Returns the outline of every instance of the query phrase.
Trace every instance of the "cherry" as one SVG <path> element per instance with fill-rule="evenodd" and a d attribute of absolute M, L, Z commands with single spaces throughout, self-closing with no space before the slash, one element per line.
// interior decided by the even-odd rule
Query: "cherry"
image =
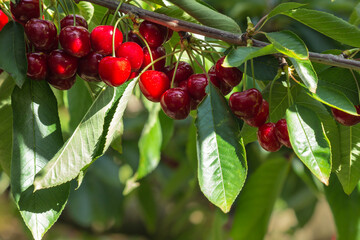
<path fill-rule="evenodd" d="M 7 24 L 9 20 L 6 14 L 4 13 L 2 13 L 4 12 L 0 10 L 0 31 L 1 31 L 3 27 Z"/>
<path fill-rule="evenodd" d="M 27 56 L 28 67 L 27 70 L 27 76 L 32 79 L 35 80 L 41 80 L 45 79 L 47 72 L 47 58 L 46 54 L 42 53 L 28 53 Z"/>
<path fill-rule="evenodd" d="M 282 146 L 278 139 L 277 138 L 275 132 L 275 124 L 273 123 L 267 123 L 263 125 L 258 129 L 257 136 L 259 143 L 263 149 L 270 152 L 274 152 L 278 151 L 281 147 Z"/>
<path fill-rule="evenodd" d="M 144 96 L 149 100 L 155 102 L 160 102 L 161 97 L 164 92 L 170 88 L 170 81 L 167 76 L 163 72 L 151 70 L 148 70 L 143 73 L 140 77 L 139 84 L 140 89 Z"/>
<path fill-rule="evenodd" d="M 104 56 L 100 54 L 95 52 L 90 52 L 88 55 L 80 59 L 79 62 L 77 72 L 81 78 L 87 81 L 101 81 L 98 70 L 98 66 L 100 61 L 103 57 Z"/>
<path fill-rule="evenodd" d="M 262 104 L 259 111 L 253 118 L 245 119 L 244 121 L 249 125 L 253 127 L 258 127 L 262 126 L 266 122 L 269 115 L 269 105 L 267 101 L 263 99 L 262 102 Z"/>
<path fill-rule="evenodd" d="M 71 15 L 65 16 L 60 22 L 60 28 L 62 29 L 68 26 L 74 26 L 74 17 L 72 13 Z M 88 29 L 88 24 L 84 17 L 76 14 L 75 16 L 76 26 L 81 26 L 87 29 Z"/>
<path fill-rule="evenodd" d="M 128 35 L 128 42 L 134 42 L 141 46 L 142 47 L 146 46 L 145 45 L 141 39 L 139 37 L 134 31 L 129 31 L 127 37 Z"/>
<path fill-rule="evenodd" d="M 289 139 L 288 129 L 287 127 L 287 123 L 285 119 L 280 119 L 276 124 L 275 129 L 275 133 L 279 142 L 283 144 L 285 146 L 289 148 L 292 148 L 291 143 Z"/>
<path fill-rule="evenodd" d="M 225 56 L 218 60 L 215 66 L 215 69 L 217 77 L 224 81 L 229 85 L 233 87 L 237 86 L 240 82 L 242 79 L 243 74 L 240 70 L 235 67 L 226 68 L 222 66 L 223 62 L 224 62 Z"/>
<path fill-rule="evenodd" d="M 39 18 L 40 14 L 39 7 L 39 0 L 21 0 L 16 4 L 14 4 L 11 0 L 10 3 L 10 9 L 14 19 L 23 24 L 24 24 L 28 21 L 33 18 Z"/>
<path fill-rule="evenodd" d="M 150 47 L 155 48 L 160 46 L 164 43 L 166 39 L 168 34 L 167 32 L 167 28 L 161 25 L 148 21 L 144 20 L 140 25 L 139 30 L 140 33 L 144 38 L 147 42 Z"/>
<path fill-rule="evenodd" d="M 110 55 L 112 52 L 112 42 L 114 27 L 109 25 L 100 25 L 93 29 L 90 36 L 91 42 L 91 43 L 93 50 L 101 54 L 106 55 Z M 121 44 L 123 40 L 123 36 L 120 30 L 116 28 L 115 35 L 115 42 L 114 40 L 115 49 L 119 47 Z"/>
<path fill-rule="evenodd" d="M 177 87 L 181 84 L 180 83 L 186 80 L 194 73 L 193 69 L 189 63 L 183 61 L 179 61 L 177 69 L 175 74 L 174 83 L 173 83 L 175 87 Z M 170 80 L 172 80 L 174 74 L 176 63 L 173 63 L 172 66 L 165 67 L 164 70 L 165 74 L 167 75 Z"/>
<path fill-rule="evenodd" d="M 55 76 L 50 76 L 46 79 L 49 83 L 50 84 L 54 87 L 60 90 L 67 90 L 71 88 L 74 84 L 76 80 L 76 75 L 73 76 L 69 78 L 64 78 L 66 79 L 59 78 Z"/>
<path fill-rule="evenodd" d="M 125 42 L 116 49 L 116 56 L 119 57 L 124 57 L 128 59 L 130 61 L 131 65 L 132 71 L 136 72 L 140 69 L 143 63 L 144 57 L 143 51 L 141 46 L 134 42 Z"/>
<path fill-rule="evenodd" d="M 205 89 L 208 84 L 208 80 L 205 74 L 194 74 L 190 76 L 187 81 L 187 90 L 189 94 L 192 98 L 196 100 L 201 101 L 206 95 Z"/>
<path fill-rule="evenodd" d="M 57 35 L 56 38 L 52 45 L 49 48 L 49 49 L 44 50 L 40 48 L 40 49 L 35 47 L 35 50 L 41 52 L 43 52 L 47 54 L 51 53 L 52 51 L 58 49 L 59 41 L 59 39 Z M 31 46 L 28 48 L 31 49 Z"/>
<path fill-rule="evenodd" d="M 107 85 L 115 87 L 119 86 L 128 80 L 129 77 L 131 72 L 131 65 L 128 59 L 124 58 L 118 58 L 110 56 L 107 56 L 102 59 L 99 64 L 99 69 L 98 69 L 100 77 Z"/>
<path fill-rule="evenodd" d="M 355 125 L 360 122 L 360 116 L 355 116 L 334 108 L 331 108 L 332 113 L 336 121 L 343 125 L 347 126 L 351 126 Z M 360 105 L 356 105 L 358 106 L 355 106 L 357 113 L 360 114 Z"/>
<path fill-rule="evenodd" d="M 140 74 L 137 72 L 131 72 L 130 77 L 129 75 L 129 79 L 132 79 L 138 76 Z"/>
<path fill-rule="evenodd" d="M 231 95 L 229 99 L 229 103 L 230 107 L 236 116 L 246 119 L 255 117 L 258 112 L 259 112 L 262 102 L 262 97 L 261 92 L 254 88 L 241 92 L 236 92 Z"/>
<path fill-rule="evenodd" d="M 29 40 L 35 47 L 37 49 L 41 51 L 45 50 L 49 50 L 53 47 L 56 42 L 57 44 L 57 31 L 56 27 L 54 23 L 50 21 L 33 18 L 33 19 L 29 20 L 25 25 L 25 32 Z"/>
<path fill-rule="evenodd" d="M 165 41 L 166 41 L 166 42 L 170 40 L 173 34 L 173 30 L 169 28 L 166 30 L 168 30 L 167 35 L 167 37 Z"/>
<path fill-rule="evenodd" d="M 189 115 L 190 111 L 190 98 L 186 91 L 182 89 L 178 88 L 173 88 L 166 90 L 164 94 L 161 96 L 161 100 L 160 103 L 163 110 L 165 114 L 171 118 L 179 120 L 180 119 L 184 119 Z"/>
<path fill-rule="evenodd" d="M 165 48 L 162 46 L 155 48 L 151 48 L 151 53 L 154 61 L 159 58 L 165 56 L 166 54 Z M 151 58 L 148 50 L 147 47 L 145 47 L 143 48 L 144 58 L 142 68 L 144 68 L 150 64 L 151 62 Z M 165 57 L 154 64 L 154 66 L 155 70 L 160 71 L 162 71 L 165 65 L 166 61 Z"/>
<path fill-rule="evenodd" d="M 91 49 L 90 38 L 90 34 L 86 28 L 79 26 L 67 26 L 61 30 L 59 37 L 60 43 L 64 50 L 69 54 L 76 57 L 81 57 L 85 56 L 89 53 Z"/>
<path fill-rule="evenodd" d="M 232 91 L 233 87 L 232 87 L 228 84 L 225 82 L 220 80 L 216 75 L 215 69 L 215 65 L 209 69 L 208 73 L 210 80 L 220 91 L 224 96 L 228 94 Z"/>
<path fill-rule="evenodd" d="M 47 60 L 49 70 L 52 76 L 55 78 L 67 79 L 75 75 L 78 65 L 78 58 L 72 56 L 68 54 L 63 50 L 58 49 L 51 52 L 48 57 Z"/>

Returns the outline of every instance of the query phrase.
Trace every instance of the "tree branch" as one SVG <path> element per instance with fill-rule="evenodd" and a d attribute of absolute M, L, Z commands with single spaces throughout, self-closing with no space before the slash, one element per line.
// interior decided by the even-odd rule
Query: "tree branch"
<path fill-rule="evenodd" d="M 173 18 L 165 15 L 150 11 L 139 8 L 135 6 L 129 4 L 123 3 L 120 9 L 120 11 L 124 13 L 133 14 L 143 19 L 160 24 L 178 32 L 179 31 L 189 32 L 224 41 L 235 45 L 246 46 L 246 40 L 242 38 L 242 35 L 240 35 L 225 31 L 189 22 Z M 329 54 L 324 54 L 309 52 L 310 60 L 316 62 L 328 65 L 351 69 L 355 70 L 360 71 L 360 61 L 358 61 L 347 59 L 342 56 L 340 56 Z M 119 2 L 115 0 L 84 0 L 113 10 L 116 10 Z M 253 39 L 254 46 L 262 47 L 267 45 L 267 43 L 263 42 Z"/>

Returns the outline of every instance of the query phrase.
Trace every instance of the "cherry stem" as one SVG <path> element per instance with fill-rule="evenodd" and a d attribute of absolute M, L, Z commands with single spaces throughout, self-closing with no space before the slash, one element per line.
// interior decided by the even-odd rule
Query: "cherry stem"
<path fill-rule="evenodd" d="M 64 13 L 65 11 L 66 15 L 70 14 L 66 11 L 66 9 L 61 1 L 56 1 L 57 4 L 61 4 L 60 5 L 62 9 Z M 58 13 L 58 9 L 56 7 L 55 11 Z"/>
<path fill-rule="evenodd" d="M 354 72 L 352 71 L 354 70 L 350 70 L 352 74 L 357 87 L 358 94 L 359 100 L 360 102 L 360 89 L 358 81 Z"/>
<path fill-rule="evenodd" d="M 195 70 L 195 65 L 191 55 L 187 49 L 186 48 L 186 52 L 190 60 L 192 68 Z"/>
<path fill-rule="evenodd" d="M 39 0 L 39 10 L 40 14 L 40 18 L 41 20 L 43 15 L 42 4 L 42 0 Z"/>
<path fill-rule="evenodd" d="M 265 24 L 267 22 L 268 14 L 267 14 L 261 18 L 257 23 L 254 28 L 256 32 L 260 30 Z"/>
<path fill-rule="evenodd" d="M 270 86 L 269 95 L 269 108 L 271 111 L 272 103 L 272 94 L 274 83 L 277 82 L 275 81 L 279 79 L 282 73 L 282 69 L 279 69 L 278 73 L 277 74 L 272 81 Z M 269 117 L 270 119 L 270 123 L 271 121 L 271 113 Z"/>
<path fill-rule="evenodd" d="M 181 59 L 182 53 L 183 55 L 184 50 L 182 49 L 179 55 L 178 60 L 175 65 L 174 71 L 173 74 L 171 81 L 171 88 L 173 88 L 174 80 L 175 80 L 176 72 L 178 68 L 179 63 Z"/>
<path fill-rule="evenodd" d="M 105 14 L 104 14 L 100 22 L 100 25 L 102 25 L 106 17 L 109 15 L 110 11 L 108 8 Z"/>
<path fill-rule="evenodd" d="M 112 20 L 111 19 L 110 25 L 113 25 L 115 19 L 117 14 L 118 11 L 119 13 L 119 10 L 124 1 L 125 0 L 121 0 L 116 9 L 113 15 Z"/>
<path fill-rule="evenodd" d="M 142 40 L 144 42 L 149 53 L 151 62 L 153 62 L 153 58 L 152 54 L 151 49 L 144 37 L 141 35 L 139 31 L 135 31 L 135 32 Z M 152 70 L 155 70 L 155 68 L 153 64 L 152 66 Z"/>
<path fill-rule="evenodd" d="M 291 73 L 289 72 L 290 70 L 288 65 L 286 65 L 283 67 L 286 75 L 287 87 L 288 97 L 288 101 L 290 107 L 293 103 L 293 100 L 290 88 L 290 77 Z"/>
<path fill-rule="evenodd" d="M 254 89 L 256 87 L 255 76 L 254 66 L 254 62 L 252 58 L 251 60 L 251 67 L 252 73 L 253 83 Z"/>
<path fill-rule="evenodd" d="M 114 26 L 112 40 L 112 56 L 115 57 L 115 38 L 117 27 L 117 26 L 121 20 L 129 16 L 127 15 L 125 15 L 123 16 L 117 20 L 117 21 Z"/>
<path fill-rule="evenodd" d="M 72 9 L 73 17 L 73 26 L 76 26 L 76 14 L 73 0 L 70 0 Z"/>
<path fill-rule="evenodd" d="M 182 51 L 183 50 L 177 50 L 179 51 L 172 52 L 163 56 L 158 58 L 145 67 L 140 73 L 139 76 L 146 71 L 151 67 L 157 62 L 165 58 L 173 55 Z"/>
<path fill-rule="evenodd" d="M 69 15 L 70 13 L 68 6 L 65 0 L 63 0 L 64 5 L 66 9 L 66 15 Z M 59 1 L 60 1 L 61 0 L 59 0 Z"/>
<path fill-rule="evenodd" d="M 180 43 L 179 41 L 178 43 L 176 43 L 172 49 L 173 49 L 173 53 L 174 52 L 178 45 L 179 47 Z M 175 56 L 173 54 L 173 56 L 170 60 L 170 66 L 172 64 Z M 175 59 L 176 61 L 176 58 Z"/>
<path fill-rule="evenodd" d="M 199 62 L 193 54 L 187 49 L 185 50 L 187 51 L 189 55 L 191 55 L 194 60 L 197 64 L 202 70 L 205 75 L 206 75 L 207 79 L 210 79 L 208 74 L 206 70 L 205 71 L 205 67 L 201 64 Z"/>
<path fill-rule="evenodd" d="M 244 71 L 243 75 L 244 73 L 243 84 L 243 91 L 247 90 L 246 89 L 247 77 L 247 61 L 245 61 L 244 66 Z"/>

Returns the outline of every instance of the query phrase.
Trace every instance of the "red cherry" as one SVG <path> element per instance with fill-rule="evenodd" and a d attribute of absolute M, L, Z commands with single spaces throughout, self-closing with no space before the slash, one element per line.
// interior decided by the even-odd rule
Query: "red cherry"
<path fill-rule="evenodd" d="M 72 56 L 68 54 L 63 50 L 58 49 L 51 52 L 48 57 L 47 61 L 49 70 L 52 76 L 55 78 L 67 79 L 75 75 L 78 65 L 78 58 Z"/>
<path fill-rule="evenodd" d="M 64 50 L 69 54 L 76 57 L 81 57 L 85 56 L 89 53 L 91 49 L 90 38 L 90 34 L 86 28 L 79 26 L 67 26 L 61 30 L 59 37 L 60 43 Z"/>
<path fill-rule="evenodd" d="M 155 102 L 160 102 L 161 97 L 164 92 L 170 88 L 170 81 L 166 75 L 162 72 L 151 70 L 147 70 L 149 71 L 146 71 L 140 76 L 139 85 L 141 91 L 148 100 Z"/>
<path fill-rule="evenodd" d="M 4 13 L 2 13 L 4 12 L 0 10 L 0 31 L 1 31 L 3 27 L 7 24 L 9 20 L 6 14 Z"/>
<path fill-rule="evenodd" d="M 80 59 L 77 72 L 81 78 L 87 81 L 101 81 L 98 70 L 98 66 L 100 61 L 103 57 L 104 56 L 100 54 L 95 52 L 90 52 L 88 55 Z"/>
<path fill-rule="evenodd" d="M 205 89 L 208 84 L 208 80 L 205 74 L 194 74 L 190 76 L 187 81 L 187 90 L 189 94 L 192 98 L 196 100 L 201 101 L 206 95 Z"/>
<path fill-rule="evenodd" d="M 38 51 L 43 52 L 47 54 L 49 54 L 54 50 L 58 49 L 59 42 L 58 38 L 59 39 L 57 35 L 56 38 L 52 45 L 48 48 L 50 49 L 45 50 L 39 49 L 35 47 L 35 50 Z M 31 46 L 28 48 L 31 49 Z"/>
<path fill-rule="evenodd" d="M 131 79 L 135 78 L 140 74 L 137 72 L 131 72 L 131 75 L 130 73 L 129 79 Z"/>
<path fill-rule="evenodd" d="M 341 124 L 347 126 L 351 126 L 355 125 L 360 122 L 360 116 L 355 116 L 334 108 L 331 108 L 331 110 L 335 120 Z M 355 106 L 357 113 L 360 114 L 360 105 L 356 105 L 358 106 Z"/>
<path fill-rule="evenodd" d="M 215 69 L 217 77 L 224 81 L 229 85 L 233 87 L 237 86 L 240 82 L 242 79 L 243 73 L 238 69 L 236 67 L 226 68 L 222 66 L 223 62 L 224 62 L 225 56 L 218 60 L 215 66 Z"/>
<path fill-rule="evenodd" d="M 209 69 L 208 73 L 210 80 L 220 91 L 224 96 L 228 94 L 232 91 L 233 87 L 232 87 L 228 84 L 225 82 L 220 80 L 216 75 L 215 69 L 215 65 Z"/>
<path fill-rule="evenodd" d="M 14 19 L 21 23 L 25 24 L 28 21 L 33 18 L 39 18 L 40 14 L 39 7 L 39 0 L 21 0 L 16 4 L 14 4 L 14 3 L 10 1 L 10 9 Z"/>
<path fill-rule="evenodd" d="M 129 61 L 125 58 L 119 58 L 108 56 L 109 57 L 105 57 L 100 61 L 99 66 L 99 73 L 100 77 L 107 85 L 115 87 L 119 86 L 125 82 L 129 77 L 131 72 L 131 65 Z"/>
<path fill-rule="evenodd" d="M 262 126 L 266 122 L 269 115 L 269 105 L 267 101 L 263 99 L 262 102 L 262 104 L 259 111 L 256 115 L 255 117 L 243 120 L 247 123 L 247 124 L 253 127 L 258 127 Z"/>
<path fill-rule="evenodd" d="M 90 36 L 91 42 L 91 43 L 93 50 L 101 54 L 106 55 L 110 55 L 112 52 L 112 43 L 113 33 L 114 27 L 109 25 L 100 25 L 93 29 Z M 121 44 L 123 40 L 123 36 L 120 30 L 116 28 L 115 35 L 115 42 L 114 40 L 115 49 L 118 48 Z"/>
<path fill-rule="evenodd" d="M 74 26 L 74 19 L 73 14 L 72 14 L 64 17 L 60 22 L 60 28 L 62 29 L 68 26 Z M 81 26 L 87 29 L 88 29 L 88 24 L 84 17 L 76 14 L 75 16 L 76 26 Z"/>
<path fill-rule="evenodd" d="M 162 46 L 155 48 L 151 48 L 151 53 L 154 61 L 159 58 L 165 56 L 166 54 L 165 48 Z M 150 64 L 151 62 L 151 58 L 148 50 L 145 46 L 143 49 L 144 57 L 142 68 L 144 68 Z M 165 57 L 154 64 L 154 66 L 155 70 L 160 71 L 162 71 L 165 65 L 166 61 Z"/>
<path fill-rule="evenodd" d="M 47 58 L 46 54 L 42 53 L 30 53 L 28 54 L 27 55 L 27 63 L 28 61 L 27 75 L 28 77 L 34 80 L 44 80 L 46 76 L 47 72 Z"/>
<path fill-rule="evenodd" d="M 150 47 L 155 48 L 160 46 L 165 42 L 167 35 L 167 28 L 161 25 L 148 21 L 144 20 L 140 25 L 139 30 L 140 33 L 144 38 L 147 42 Z"/>
<path fill-rule="evenodd" d="M 258 129 L 257 136 L 259 143 L 263 149 L 270 152 L 274 152 L 278 151 L 281 147 L 282 146 L 278 139 L 277 138 L 275 132 L 275 124 L 273 123 L 267 123 L 263 125 Z"/>
<path fill-rule="evenodd" d="M 241 92 L 236 92 L 231 95 L 229 99 L 229 104 L 231 109 L 236 116 L 247 119 L 248 118 L 253 118 L 259 112 L 262 102 L 262 97 L 261 92 L 254 88 Z"/>
<path fill-rule="evenodd" d="M 128 35 L 128 42 L 134 42 L 141 46 L 142 47 L 146 46 L 145 45 L 141 39 L 139 37 L 134 31 L 129 31 L 127 37 Z"/>
<path fill-rule="evenodd" d="M 25 32 L 29 40 L 35 47 L 37 49 L 41 51 L 50 50 L 57 42 L 57 31 L 56 27 L 54 23 L 50 21 L 33 18 L 33 19 L 29 20 L 25 25 Z"/>
<path fill-rule="evenodd" d="M 144 57 L 143 51 L 141 47 L 141 46 L 134 42 L 126 42 L 122 44 L 116 50 L 116 56 L 118 57 L 122 57 L 126 58 L 130 61 L 131 65 L 132 71 L 136 72 L 140 69 L 143 63 Z"/>
<path fill-rule="evenodd" d="M 167 35 L 166 42 L 170 40 L 173 34 L 173 30 L 169 28 L 166 30 L 168 30 Z"/>
<path fill-rule="evenodd" d="M 280 119 L 276 124 L 275 129 L 275 133 L 279 142 L 286 146 L 286 147 L 291 148 L 292 148 L 291 143 L 289 139 L 288 129 L 287 127 L 287 123 L 285 119 Z"/>
<path fill-rule="evenodd" d="M 171 118 L 179 120 L 180 119 L 184 119 L 189 115 L 190 111 L 190 98 L 186 91 L 182 89 L 178 88 L 173 88 L 169 89 L 162 95 L 160 103 L 163 110 L 165 114 Z"/>
<path fill-rule="evenodd" d="M 180 83 L 186 80 L 194 73 L 193 69 L 189 63 L 183 61 L 179 61 L 177 69 L 175 75 L 174 82 L 174 86 L 177 87 L 181 84 Z M 171 81 L 173 77 L 175 69 L 176 63 L 172 63 L 174 64 L 171 66 L 165 67 L 164 70 L 165 73 Z"/>
<path fill-rule="evenodd" d="M 74 84 L 76 80 L 76 75 L 73 76 L 69 78 L 64 78 L 66 79 L 59 78 L 55 76 L 50 76 L 46 79 L 49 83 L 50 84 L 54 87 L 60 90 L 67 90 L 71 88 Z"/>

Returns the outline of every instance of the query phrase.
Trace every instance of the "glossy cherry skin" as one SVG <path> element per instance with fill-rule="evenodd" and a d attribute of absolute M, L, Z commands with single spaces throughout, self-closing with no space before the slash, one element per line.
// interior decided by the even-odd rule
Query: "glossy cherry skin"
<path fill-rule="evenodd" d="M 39 7 L 39 0 L 21 0 L 16 4 L 10 2 L 10 9 L 14 19 L 21 23 L 25 24 L 28 21 L 33 18 L 39 18 L 40 14 Z"/>
<path fill-rule="evenodd" d="M 236 116 L 246 119 L 255 117 L 256 115 L 259 111 L 262 104 L 262 97 L 261 92 L 254 88 L 241 92 L 236 92 L 231 95 L 229 99 L 229 104 L 231 109 Z"/>
<path fill-rule="evenodd" d="M 142 47 L 146 46 L 145 45 L 144 43 L 134 31 L 129 31 L 127 35 L 128 37 L 128 42 L 134 42 L 136 43 Z"/>
<path fill-rule="evenodd" d="M 43 51 L 50 50 L 57 42 L 57 31 L 56 27 L 54 23 L 50 21 L 33 18 L 33 19 L 29 20 L 25 25 L 25 32 L 29 40 L 34 46 L 37 49 Z"/>
<path fill-rule="evenodd" d="M 143 73 L 140 77 L 139 84 L 140 89 L 144 96 L 149 100 L 153 102 L 160 102 L 162 94 L 167 90 L 170 88 L 170 81 L 167 76 L 163 72 L 151 70 L 148 70 Z"/>
<path fill-rule="evenodd" d="M 91 43 L 93 50 L 101 54 L 106 55 L 110 55 L 112 52 L 112 43 L 113 33 L 114 27 L 109 25 L 100 25 L 93 29 L 90 36 L 91 42 Z M 123 36 L 120 30 L 116 28 L 115 35 L 115 39 L 114 44 L 116 49 L 121 45 L 123 40 Z"/>
<path fill-rule="evenodd" d="M 217 77 L 221 80 L 225 82 L 229 85 L 233 87 L 237 86 L 240 82 L 242 79 L 243 73 L 238 69 L 236 67 L 226 68 L 222 66 L 223 62 L 224 62 L 225 56 L 218 60 L 215 66 L 215 69 Z"/>
<path fill-rule="evenodd" d="M 208 73 L 210 80 L 213 84 L 214 85 L 219 89 L 221 93 L 225 96 L 231 92 L 233 88 L 230 85 L 223 81 L 219 79 L 216 75 L 215 69 L 215 65 L 209 69 Z"/>
<path fill-rule="evenodd" d="M 60 25 L 61 29 L 62 29 L 68 26 L 74 26 L 74 19 L 73 14 L 65 16 L 60 22 Z M 75 17 L 76 26 L 81 26 L 87 29 L 88 29 L 88 24 L 84 17 L 80 15 L 76 14 Z"/>
<path fill-rule="evenodd" d="M 68 26 L 64 28 L 63 28 L 60 33 L 59 38 L 60 43 L 64 50 L 69 54 L 76 57 L 83 57 L 90 53 L 91 49 L 90 36 L 90 34 L 86 28 L 79 26 Z"/>
<path fill-rule="evenodd" d="M 99 64 L 99 73 L 100 77 L 107 85 L 111 86 L 116 87 L 121 85 L 128 80 L 131 72 L 131 65 L 129 61 L 125 58 L 118 58 L 110 56 L 107 56 L 102 59 Z"/>
<path fill-rule="evenodd" d="M 134 72 L 138 71 L 141 67 L 143 63 L 144 57 L 143 50 L 141 46 L 134 42 L 126 42 L 122 44 L 116 49 L 116 57 L 122 57 L 126 58 L 130 61 L 132 70 Z"/>
<path fill-rule="evenodd" d="M 281 119 L 276 123 L 275 130 L 276 136 L 280 143 L 289 148 L 292 148 L 291 143 L 289 139 L 288 129 L 287 127 L 287 123 L 285 119 Z"/>
<path fill-rule="evenodd" d="M 47 74 L 47 58 L 46 54 L 42 53 L 28 53 L 27 56 L 28 67 L 27 70 L 27 76 L 32 79 L 35 80 L 44 80 Z"/>
<path fill-rule="evenodd" d="M 184 119 L 189 115 L 190 111 L 190 97 L 187 92 L 180 88 L 172 88 L 170 89 L 169 89 L 162 95 L 160 103 L 163 110 L 165 114 L 171 118 L 178 120 L 183 119 Z"/>
<path fill-rule="evenodd" d="M 177 87 L 178 87 L 180 83 L 188 79 L 194 72 L 194 71 L 190 64 L 186 62 L 182 61 L 179 61 L 177 69 L 175 75 L 174 82 L 174 86 Z M 173 78 L 176 65 L 176 63 L 171 64 L 173 65 L 164 68 L 164 71 L 167 75 L 170 80 Z"/>
<path fill-rule="evenodd" d="M 1 31 L 3 27 L 7 24 L 9 20 L 6 14 L 4 13 L 2 13 L 4 12 L 0 10 L 0 31 Z"/>
<path fill-rule="evenodd" d="M 360 122 L 360 116 L 355 116 L 342 111 L 334 108 L 331 108 L 331 110 L 335 120 L 341 124 L 345 126 L 351 126 L 355 125 Z M 360 105 L 356 106 L 355 106 L 357 113 L 360 114 Z"/>
<path fill-rule="evenodd" d="M 63 50 L 61 50 L 57 49 L 57 50 L 52 51 L 49 55 L 47 59 L 48 67 L 50 73 L 54 78 L 67 79 L 75 75 L 78 65 L 78 58 L 72 56 L 68 54 Z"/>
<path fill-rule="evenodd" d="M 165 48 L 162 46 L 155 48 L 151 48 L 151 53 L 154 61 L 159 58 L 165 56 L 166 54 Z M 151 58 L 148 50 L 145 46 L 143 49 L 144 57 L 142 68 L 144 68 L 151 63 Z M 155 70 L 160 71 L 162 71 L 165 65 L 166 61 L 165 57 L 154 64 L 154 66 Z"/>
<path fill-rule="evenodd" d="M 76 80 L 76 75 L 73 76 L 69 78 L 61 79 L 63 78 L 58 78 L 55 76 L 50 76 L 46 79 L 49 83 L 50 84 L 54 87 L 60 90 L 67 90 L 71 88 L 74 84 Z"/>
<path fill-rule="evenodd" d="M 275 132 L 275 124 L 273 123 L 267 123 L 263 125 L 258 129 L 257 136 L 258 141 L 261 147 L 267 151 L 271 152 L 275 152 L 279 150 L 280 149 L 282 145 L 281 144 L 277 138 Z"/>
<path fill-rule="evenodd" d="M 140 33 L 147 42 L 150 47 L 155 48 L 161 46 L 165 41 L 167 37 L 167 28 L 161 25 L 148 21 L 144 20 L 140 25 L 139 30 Z"/>
<path fill-rule="evenodd" d="M 187 81 L 187 90 L 189 94 L 192 98 L 196 100 L 201 101 L 206 95 L 205 89 L 208 84 L 208 80 L 205 74 L 194 74 L 190 76 Z"/>
<path fill-rule="evenodd" d="M 253 127 L 259 127 L 263 125 L 267 121 L 269 114 L 269 105 L 267 101 L 263 99 L 262 102 L 262 104 L 259 111 L 253 118 L 245 119 L 244 121 L 249 125 Z"/>
<path fill-rule="evenodd" d="M 77 72 L 81 78 L 85 80 L 86 81 L 101 81 L 98 70 L 98 67 L 99 63 L 103 57 L 104 56 L 100 54 L 95 52 L 90 52 L 88 55 L 80 59 L 79 62 Z"/>

